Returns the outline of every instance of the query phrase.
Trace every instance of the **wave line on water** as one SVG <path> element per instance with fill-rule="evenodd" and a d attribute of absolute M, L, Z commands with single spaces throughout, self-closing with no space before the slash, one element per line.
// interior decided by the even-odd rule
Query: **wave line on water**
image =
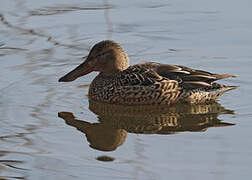
<path fill-rule="evenodd" d="M 0 13 L 0 22 L 9 28 L 13 29 L 18 30 L 26 34 L 29 34 L 34 36 L 46 38 L 49 43 L 50 41 L 53 45 L 57 46 L 61 46 L 73 49 L 80 50 L 88 50 L 88 48 L 84 48 L 77 46 L 79 45 L 67 44 L 63 43 L 58 41 L 53 37 L 49 35 L 41 33 L 42 32 L 37 32 L 36 30 L 32 29 L 28 29 L 15 25 L 14 25 L 8 21 L 6 19 L 3 14 Z"/>

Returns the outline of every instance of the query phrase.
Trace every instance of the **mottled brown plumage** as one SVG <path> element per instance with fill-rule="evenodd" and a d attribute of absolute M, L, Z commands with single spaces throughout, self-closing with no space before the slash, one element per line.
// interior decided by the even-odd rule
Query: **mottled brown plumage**
<path fill-rule="evenodd" d="M 216 74 L 200 70 L 197 70 L 182 66 L 176 65 L 161 64 L 152 62 L 150 62 L 129 66 L 129 58 L 121 46 L 114 41 L 106 40 L 98 43 L 92 48 L 85 62 L 80 65 L 75 69 L 63 77 L 58 80 L 61 81 L 72 81 L 79 77 L 87 74 L 93 71 L 99 71 L 99 74 L 92 82 L 89 89 L 89 98 L 93 100 L 117 104 L 138 105 L 148 105 L 169 104 L 181 102 L 196 103 L 202 103 L 208 101 L 215 101 L 220 95 L 229 90 L 236 88 L 236 86 L 225 86 L 214 82 L 217 80 L 235 76 L 231 74 Z"/>

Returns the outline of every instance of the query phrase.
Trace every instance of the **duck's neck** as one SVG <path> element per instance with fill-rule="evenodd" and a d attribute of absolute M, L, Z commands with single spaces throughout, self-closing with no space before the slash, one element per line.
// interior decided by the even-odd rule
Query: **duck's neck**
<path fill-rule="evenodd" d="M 129 66 L 129 58 L 126 52 L 122 51 L 121 53 L 116 54 L 115 60 L 114 64 L 115 62 L 115 64 L 114 68 L 115 72 L 120 71 L 122 71 L 128 68 Z"/>

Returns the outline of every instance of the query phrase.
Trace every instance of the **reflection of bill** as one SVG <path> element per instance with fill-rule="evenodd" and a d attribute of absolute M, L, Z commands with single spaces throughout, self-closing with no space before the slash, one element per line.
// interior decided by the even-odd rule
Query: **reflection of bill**
<path fill-rule="evenodd" d="M 85 134 L 92 148 L 104 151 L 113 151 L 119 146 L 123 144 L 127 136 L 127 132 L 131 133 L 152 134 L 172 134 L 185 131 L 204 131 L 210 127 L 220 127 L 234 125 L 234 124 L 222 122 L 217 117 L 221 114 L 233 114 L 234 112 L 226 109 L 217 103 L 193 105 L 186 104 L 184 105 L 177 105 L 168 107 L 162 106 L 155 107 L 151 106 L 132 106 L 114 105 L 92 101 L 89 102 L 89 107 L 91 111 L 98 115 L 99 123 L 90 123 L 82 120 L 78 120 L 69 112 L 60 112 L 58 116 L 65 120 L 66 124 L 73 126 Z"/>

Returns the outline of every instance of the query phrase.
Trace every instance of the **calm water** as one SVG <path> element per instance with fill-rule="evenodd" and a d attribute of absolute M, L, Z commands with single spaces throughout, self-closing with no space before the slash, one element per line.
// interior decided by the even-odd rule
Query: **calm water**
<path fill-rule="evenodd" d="M 0 5 L 0 155 L 0 179 L 92 179 L 96 180 L 127 179 L 152 180 L 167 179 L 226 179 L 249 179 L 252 175 L 252 135 L 251 131 L 252 123 L 251 103 L 252 79 L 251 71 L 252 63 L 252 38 L 251 34 L 252 24 L 252 1 L 248 0 L 237 1 L 233 0 L 213 1 L 198 0 L 192 1 L 183 0 L 161 1 L 114 1 L 106 0 L 102 1 L 64 0 L 60 1 L 40 0 L 1 0 Z M 88 101 L 87 94 L 89 84 L 97 73 L 92 73 L 71 83 L 57 83 L 58 78 L 68 72 L 80 63 L 92 45 L 102 39 L 112 39 L 121 43 L 130 56 L 132 64 L 147 61 L 178 64 L 220 73 L 232 73 L 238 75 L 236 79 L 223 80 L 222 83 L 241 86 L 236 90 L 229 92 L 220 98 L 219 103 L 213 104 L 165 108 L 140 107 L 136 108 L 109 106 Z"/>

